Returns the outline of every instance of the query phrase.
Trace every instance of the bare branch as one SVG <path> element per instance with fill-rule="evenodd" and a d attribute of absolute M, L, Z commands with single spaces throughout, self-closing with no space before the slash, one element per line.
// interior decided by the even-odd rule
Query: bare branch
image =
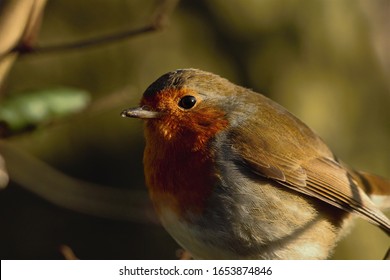
<path fill-rule="evenodd" d="M 18 52 L 19 54 L 44 53 L 63 51 L 82 48 L 104 44 L 112 43 L 112 42 L 126 39 L 147 33 L 156 31 L 161 30 L 166 27 L 169 18 L 171 14 L 177 5 L 180 0 L 163 0 L 156 10 L 155 14 L 150 24 L 142 27 L 104 36 L 69 43 L 47 46 L 37 46 L 33 47 L 30 45 L 26 45 L 24 44 L 16 46 L 10 51 L 14 52 Z"/>
<path fill-rule="evenodd" d="M 13 52 L 14 46 L 22 44 L 29 44 L 34 41 L 40 25 L 40 21 L 46 1 L 47 0 L 35 0 L 33 1 L 17 0 L 9 1 L 2 7 L 0 15 L 0 86 L 1 86 L 14 62 L 16 59 L 18 53 Z"/>
<path fill-rule="evenodd" d="M 21 43 L 22 41 L 24 45 L 27 45 L 32 46 L 35 42 L 37 38 L 40 28 L 42 20 L 44 10 L 46 3 L 47 0 L 35 0 L 32 5 L 28 20 L 28 24 L 26 24 L 24 32 L 22 37 Z"/>
<path fill-rule="evenodd" d="M 158 224 L 157 219 L 155 215 L 146 191 L 127 190 L 97 185 L 73 178 L 62 173 L 40 160 L 28 154 L 17 149 L 5 141 L 0 141 L 0 152 L 6 161 L 9 175 L 11 179 L 26 189 L 59 206 L 79 212 L 106 218 L 153 224 Z"/>
<path fill-rule="evenodd" d="M 75 254 L 73 250 L 67 245 L 61 245 L 59 248 L 61 254 L 64 256 L 65 260 L 77 260 L 79 259 Z"/>
<path fill-rule="evenodd" d="M 0 189 L 1 189 L 5 188 L 8 184 L 9 180 L 9 176 L 7 170 L 6 171 L 5 161 L 1 155 L 0 156 Z"/>
<path fill-rule="evenodd" d="M 390 260 L 390 247 L 389 247 L 383 259 L 384 260 Z"/>

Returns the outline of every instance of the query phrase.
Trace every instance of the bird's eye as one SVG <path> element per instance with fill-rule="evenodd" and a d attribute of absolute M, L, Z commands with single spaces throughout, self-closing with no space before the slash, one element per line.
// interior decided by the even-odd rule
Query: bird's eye
<path fill-rule="evenodd" d="M 178 104 L 181 108 L 186 109 L 190 109 L 195 105 L 197 101 L 195 97 L 190 95 L 188 95 L 181 98 Z"/>

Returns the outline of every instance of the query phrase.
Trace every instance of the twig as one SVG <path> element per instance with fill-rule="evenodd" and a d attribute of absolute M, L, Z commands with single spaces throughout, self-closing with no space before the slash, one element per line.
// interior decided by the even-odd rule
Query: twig
<path fill-rule="evenodd" d="M 112 34 L 101 37 L 89 39 L 87 40 L 62 44 L 49 46 L 41 46 L 31 47 L 24 45 L 17 46 L 11 50 L 13 52 L 17 52 L 22 55 L 31 54 L 37 54 L 55 52 L 76 49 L 102 44 L 106 44 L 111 42 L 150 32 L 157 30 L 151 25 L 137 29 L 126 31 L 122 33 Z"/>
<path fill-rule="evenodd" d="M 193 258 L 189 251 L 188 251 L 184 249 L 180 248 L 181 249 L 176 250 L 176 255 L 179 260 L 192 260 Z"/>
<path fill-rule="evenodd" d="M 19 0 L 14 0 L 12 1 L 8 1 L 2 8 L 0 12 L 0 89 L 4 82 L 10 69 L 17 58 L 18 54 L 17 52 L 12 52 L 13 46 L 23 44 L 25 45 L 32 44 L 34 41 L 38 32 L 43 12 L 47 0 L 33 0 L 29 1 Z"/>
<path fill-rule="evenodd" d="M 60 245 L 59 249 L 62 255 L 64 256 L 65 260 L 79 260 L 79 259 L 75 254 L 71 248 L 67 245 Z"/>
<path fill-rule="evenodd" d="M 9 175 L 12 181 L 17 183 L 26 189 L 59 206 L 79 212 L 100 217 L 151 224 L 158 224 L 152 205 L 145 191 L 126 190 L 94 184 L 73 178 L 62 173 L 40 160 L 22 151 L 17 149 L 5 141 L 0 141 L 0 152 L 6 161 Z"/>
<path fill-rule="evenodd" d="M 383 259 L 384 260 L 390 260 L 390 247 L 389 247 Z"/>
<path fill-rule="evenodd" d="M 161 30 L 165 28 L 167 24 L 169 18 L 172 12 L 173 12 L 179 1 L 180 0 L 163 0 L 156 10 L 155 14 L 151 22 L 146 26 L 113 34 L 103 36 L 69 43 L 47 46 L 32 46 L 23 44 L 14 47 L 10 52 L 17 52 L 22 55 L 31 54 L 38 54 L 62 51 L 83 48 L 97 45 L 106 44 L 116 41 L 122 40 L 137 36 L 143 34 Z"/>
<path fill-rule="evenodd" d="M 1 155 L 0 156 L 0 189 L 1 189 L 5 188 L 8 184 L 9 180 L 9 176 L 7 170 L 6 171 L 5 161 Z"/>

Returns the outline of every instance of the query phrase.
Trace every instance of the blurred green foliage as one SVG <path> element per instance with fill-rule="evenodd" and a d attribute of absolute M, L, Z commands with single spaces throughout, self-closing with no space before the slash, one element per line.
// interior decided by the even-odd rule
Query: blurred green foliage
<path fill-rule="evenodd" d="M 143 189 L 142 160 L 143 145 L 141 124 L 135 120 L 122 119 L 118 116 L 122 109 L 136 105 L 144 89 L 163 73 L 179 68 L 198 68 L 219 74 L 238 84 L 252 88 L 272 98 L 290 110 L 321 135 L 339 157 L 352 166 L 390 177 L 390 69 L 388 27 L 389 2 L 380 0 L 339 1 L 303 0 L 197 1 L 183 0 L 172 16 L 169 27 L 161 32 L 150 33 L 126 40 L 88 48 L 47 54 L 26 55 L 16 62 L 3 90 L 4 101 L 23 91 L 62 86 L 79 88 L 91 93 L 92 102 L 131 85 L 126 102 L 92 114 L 80 114 L 77 119 L 8 139 L 14 144 L 48 162 L 69 175 L 117 188 Z M 0 253 L 7 258 L 59 258 L 56 245 L 66 243 L 82 258 L 174 258 L 174 249 L 178 247 L 161 228 L 89 217 L 58 208 L 12 185 L 0 194 L 0 220 L 3 226 Z M 141 26 L 149 22 L 158 1 L 124 0 L 105 1 L 101 0 L 72 1 L 48 1 L 39 38 L 40 45 L 68 42 Z M 388 238 L 378 230 L 363 221 L 339 247 L 334 258 L 381 258 L 388 245 Z"/>
<path fill-rule="evenodd" d="M 88 105 L 90 98 L 89 94 L 83 90 L 67 88 L 55 88 L 53 89 L 39 90 L 32 92 L 26 92 L 9 98 L 0 104 L 0 121 L 6 124 L 11 131 L 18 131 L 30 126 L 37 126 L 40 124 L 49 122 L 55 118 L 63 117 L 80 111 Z"/>

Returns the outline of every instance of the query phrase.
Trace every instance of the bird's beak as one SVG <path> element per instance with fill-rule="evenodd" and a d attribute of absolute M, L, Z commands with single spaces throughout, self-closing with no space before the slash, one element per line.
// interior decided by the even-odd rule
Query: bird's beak
<path fill-rule="evenodd" d="M 128 117 L 146 119 L 152 119 L 159 118 L 162 114 L 163 113 L 151 110 L 151 108 L 147 106 L 143 106 L 141 107 L 125 109 L 121 114 L 122 117 Z"/>

